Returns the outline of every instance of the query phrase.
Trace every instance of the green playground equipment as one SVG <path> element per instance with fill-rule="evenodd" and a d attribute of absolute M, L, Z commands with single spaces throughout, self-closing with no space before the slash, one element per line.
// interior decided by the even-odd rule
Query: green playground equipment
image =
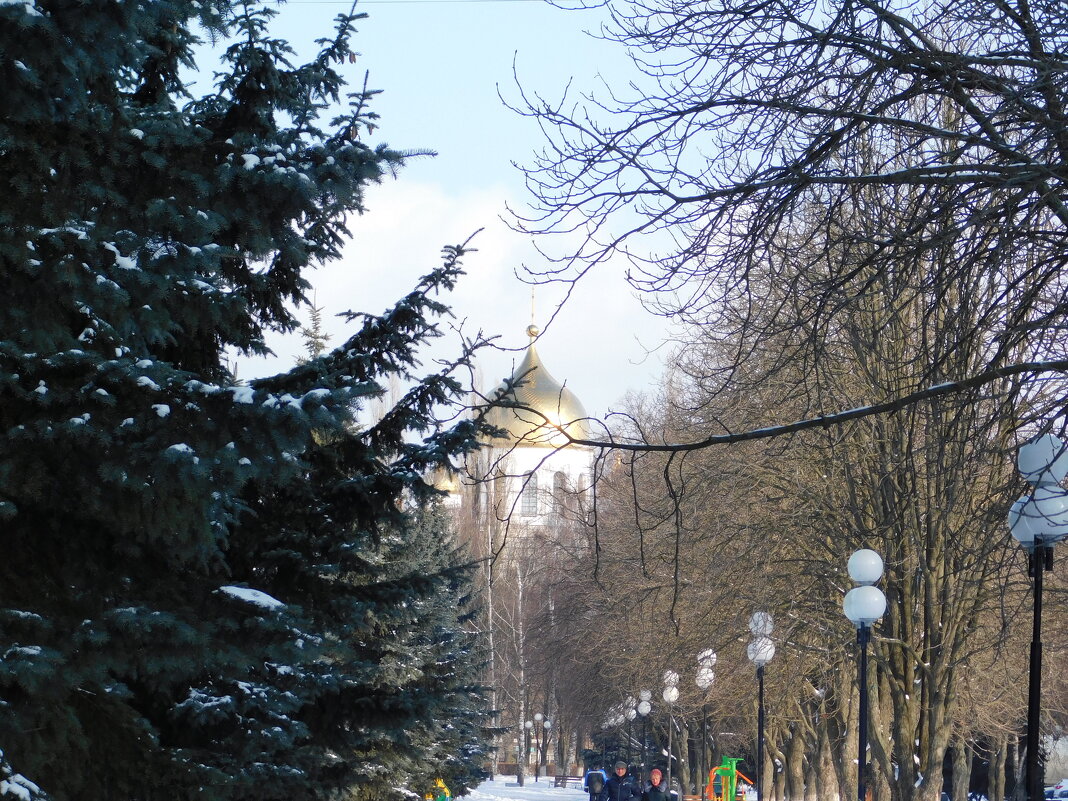
<path fill-rule="evenodd" d="M 737 783 L 739 776 L 752 786 L 753 781 L 737 770 L 737 763 L 744 761 L 742 758 L 724 757 L 721 765 L 710 770 L 706 790 L 705 798 L 711 801 L 737 801 L 738 795 Z"/>
<path fill-rule="evenodd" d="M 425 801 L 451 801 L 451 792 L 440 777 L 435 780 L 434 788 L 430 791 L 424 794 Z"/>

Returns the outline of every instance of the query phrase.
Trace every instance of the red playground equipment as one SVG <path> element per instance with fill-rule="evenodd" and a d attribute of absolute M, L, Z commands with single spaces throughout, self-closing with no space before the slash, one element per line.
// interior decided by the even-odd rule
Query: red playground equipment
<path fill-rule="evenodd" d="M 708 778 L 708 783 L 705 789 L 705 800 L 710 801 L 741 801 L 744 797 L 744 791 L 740 791 L 737 786 L 739 777 L 752 786 L 753 781 L 737 770 L 737 764 L 744 760 L 740 758 L 724 757 L 721 765 L 710 770 Z"/>

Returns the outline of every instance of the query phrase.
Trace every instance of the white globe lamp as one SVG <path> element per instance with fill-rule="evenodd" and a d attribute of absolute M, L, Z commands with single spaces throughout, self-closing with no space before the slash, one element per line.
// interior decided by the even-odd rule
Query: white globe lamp
<path fill-rule="evenodd" d="M 883 574 L 883 560 L 878 553 L 870 549 L 860 549 L 852 554 L 847 563 L 847 571 L 854 582 L 861 585 L 872 585 L 879 581 Z"/>

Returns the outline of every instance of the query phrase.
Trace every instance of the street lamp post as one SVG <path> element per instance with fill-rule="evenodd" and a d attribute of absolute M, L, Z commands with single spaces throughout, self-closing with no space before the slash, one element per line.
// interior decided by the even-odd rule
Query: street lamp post
<path fill-rule="evenodd" d="M 679 694 L 678 686 L 679 676 L 675 671 L 668 670 L 663 673 L 664 686 L 662 697 L 668 708 L 669 716 L 668 735 L 666 785 L 670 795 L 672 774 L 673 752 L 673 734 L 674 724 L 672 710 L 672 705 L 678 700 Z"/>
<path fill-rule="evenodd" d="M 547 763 L 547 755 L 550 731 L 553 723 L 547 718 L 545 718 L 542 724 L 544 730 L 544 734 L 542 744 L 541 769 L 544 773 Z"/>
<path fill-rule="evenodd" d="M 866 801 L 866 763 L 868 719 L 867 662 L 867 648 L 872 624 L 882 617 L 886 609 L 886 597 L 875 584 L 883 575 L 883 562 L 878 553 L 869 549 L 860 549 L 850 556 L 847 566 L 849 575 L 858 586 L 848 591 L 843 601 L 843 610 L 846 616 L 856 627 L 859 653 L 858 668 L 859 702 L 858 731 L 858 801 Z"/>
<path fill-rule="evenodd" d="M 773 630 L 773 619 L 770 613 L 759 611 L 750 616 L 749 628 L 753 637 L 747 648 L 747 657 L 755 665 L 758 682 L 758 729 L 756 763 L 756 781 L 757 801 L 762 801 L 763 797 L 764 742 L 765 718 L 764 687 L 764 667 L 774 657 L 775 647 L 770 635 Z"/>
<path fill-rule="evenodd" d="M 541 771 L 541 740 L 542 722 L 544 718 L 543 714 L 539 712 L 534 715 L 533 731 L 535 740 L 535 781 L 537 784 Z"/>
<path fill-rule="evenodd" d="M 1017 463 L 1019 472 L 1035 488 L 1033 495 L 1020 497 L 1011 507 L 1008 517 L 1011 534 L 1029 553 L 1029 571 L 1034 580 L 1033 628 L 1030 651 L 1025 782 L 1029 801 L 1042 801 L 1044 796 L 1041 765 L 1039 759 L 1042 649 L 1041 632 L 1043 573 L 1052 569 L 1054 545 L 1068 534 L 1068 495 L 1060 486 L 1068 472 L 1068 454 L 1065 443 L 1050 433 L 1033 440 L 1020 448 Z"/>
<path fill-rule="evenodd" d="M 644 689 L 639 692 L 639 702 L 636 708 L 638 714 L 642 719 L 641 767 L 639 779 L 639 784 L 643 783 L 646 779 L 647 773 L 647 717 L 651 711 L 652 707 L 651 703 L 652 693 L 650 690 Z"/>
<path fill-rule="evenodd" d="M 626 747 L 626 761 L 630 766 L 631 760 L 632 736 L 632 722 L 637 715 L 637 711 L 635 707 L 633 698 L 627 698 L 630 704 L 626 710 L 625 715 L 627 722 Z"/>
<path fill-rule="evenodd" d="M 705 694 L 707 701 L 707 694 L 714 681 L 714 668 L 717 661 L 717 655 L 714 650 L 708 649 L 697 655 L 698 667 L 695 679 L 696 684 Z M 702 708 L 702 742 L 701 757 L 699 761 L 701 801 L 705 801 L 708 770 L 708 703 L 703 703 Z"/>

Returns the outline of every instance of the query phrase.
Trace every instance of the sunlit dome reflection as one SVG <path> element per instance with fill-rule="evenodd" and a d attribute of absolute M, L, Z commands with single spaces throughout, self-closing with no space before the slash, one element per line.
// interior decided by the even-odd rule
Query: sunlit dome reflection
<path fill-rule="evenodd" d="M 553 377 L 543 365 L 532 343 L 512 376 L 511 383 L 516 385 L 502 399 L 516 406 L 499 406 L 491 409 L 486 418 L 488 423 L 507 432 L 506 436 L 493 438 L 490 443 L 504 447 L 519 445 L 559 448 L 569 443 L 567 438 L 590 439 L 586 411 L 576 395 Z M 533 338 L 540 332 L 532 325 L 527 332 Z M 505 391 L 506 382 L 494 393 L 494 397 Z"/>

